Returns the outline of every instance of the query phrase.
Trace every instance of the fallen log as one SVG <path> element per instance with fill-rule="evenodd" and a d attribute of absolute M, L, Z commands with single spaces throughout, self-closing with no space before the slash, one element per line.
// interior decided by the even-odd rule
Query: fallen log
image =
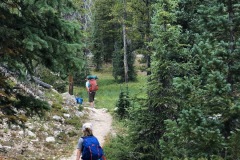
<path fill-rule="evenodd" d="M 53 86 L 50 85 L 46 83 L 41 81 L 39 78 L 32 76 L 32 78 L 34 81 L 36 83 L 45 88 L 49 89 L 53 87 Z"/>

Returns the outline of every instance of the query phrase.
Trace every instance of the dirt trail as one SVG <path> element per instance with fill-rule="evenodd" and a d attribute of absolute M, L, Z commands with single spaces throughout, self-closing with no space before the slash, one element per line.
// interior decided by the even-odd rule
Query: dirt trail
<path fill-rule="evenodd" d="M 92 123 L 93 125 L 93 133 L 98 139 L 101 146 L 105 145 L 104 144 L 105 138 L 110 131 L 111 131 L 112 119 L 111 115 L 105 110 L 107 109 L 102 109 L 88 108 L 89 110 L 89 118 L 88 122 Z M 72 156 L 68 158 L 63 158 L 60 160 L 75 160 L 76 158 L 76 152 L 74 149 Z M 77 144 L 77 139 L 76 141 L 76 146 Z"/>

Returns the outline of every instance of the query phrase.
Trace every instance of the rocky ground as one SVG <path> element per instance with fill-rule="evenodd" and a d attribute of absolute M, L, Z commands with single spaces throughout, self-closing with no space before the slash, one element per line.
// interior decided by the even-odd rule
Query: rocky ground
<path fill-rule="evenodd" d="M 75 96 L 65 93 L 61 94 L 52 88 L 48 89 L 35 85 L 28 85 L 18 82 L 14 77 L 10 77 L 13 82 L 23 91 L 34 97 L 47 101 L 50 105 L 52 109 L 43 117 L 33 117 L 27 120 L 25 129 L 15 125 L 8 126 L 5 120 L 1 120 L 0 127 L 0 160 L 70 160 L 75 159 L 75 149 L 78 139 L 81 135 L 81 129 L 82 123 L 89 121 L 94 124 L 94 134 L 99 140 L 101 145 L 103 145 L 105 136 L 111 131 L 112 118 L 105 108 L 100 109 L 88 108 L 89 104 L 77 104 L 76 101 Z M 0 118 L 2 113 L 0 111 Z"/>
<path fill-rule="evenodd" d="M 24 130 L 18 126 L 12 125 L 9 129 L 9 127 L 6 123 L 0 124 L 0 159 L 57 159 L 59 152 L 64 155 L 64 150 L 61 151 L 61 148 L 65 148 L 70 144 L 66 143 L 72 138 L 76 138 L 79 133 L 79 129 L 81 124 L 83 120 L 88 115 L 88 111 L 86 110 L 79 111 L 79 104 L 76 103 L 75 97 L 68 94 L 69 93 L 65 93 L 61 95 L 63 98 L 63 103 L 61 108 L 58 109 L 62 112 L 50 112 L 42 119 L 38 117 L 34 117 L 28 120 L 26 124 L 26 128 Z M 79 125 L 73 124 L 75 123 L 79 123 Z M 50 100 L 49 103 L 53 103 Z M 77 122 L 71 122 L 75 120 Z M 60 150 L 58 149 L 60 145 Z M 76 128 L 77 125 L 79 128 Z"/>
<path fill-rule="evenodd" d="M 90 108 L 86 106 L 87 104 L 80 105 L 76 103 L 75 97 L 64 92 L 61 96 L 63 100 L 60 110 L 62 112 L 51 112 L 47 113 L 47 116 L 42 119 L 38 117 L 34 117 L 30 119 L 26 124 L 26 129 L 23 129 L 18 126 L 14 126 L 9 127 L 6 123 L 0 124 L 0 160 L 4 159 L 11 160 L 15 159 L 20 160 L 33 160 L 35 159 L 40 160 L 49 159 L 47 160 L 55 159 L 70 160 L 75 159 L 75 149 L 78 138 L 81 136 L 81 126 L 83 122 L 88 121 L 93 123 L 94 129 L 94 134 L 99 140 L 102 145 L 104 142 L 104 137 L 110 132 L 112 119 L 110 114 L 108 113 L 106 109 L 98 109 Z M 55 102 L 49 100 L 48 102 L 51 104 Z M 60 158 L 65 157 L 67 158 Z"/>

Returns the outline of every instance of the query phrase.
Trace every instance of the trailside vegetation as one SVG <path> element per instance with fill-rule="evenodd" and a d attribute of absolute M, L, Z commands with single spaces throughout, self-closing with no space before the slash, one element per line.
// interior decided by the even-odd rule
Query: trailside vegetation
<path fill-rule="evenodd" d="M 152 39 L 149 44 L 152 48 L 151 63 L 151 74 L 148 78 L 148 85 L 147 90 L 148 98 L 145 100 L 137 100 L 133 108 L 129 110 L 128 134 L 122 137 L 124 140 L 115 139 L 119 143 L 134 144 L 124 149 L 125 153 L 124 159 L 136 159 L 140 160 L 151 159 L 161 160 L 164 159 L 222 159 L 233 160 L 239 158 L 240 149 L 239 144 L 240 140 L 239 133 L 240 110 L 239 103 L 239 52 L 240 32 L 239 24 L 240 14 L 239 2 L 228 0 L 224 1 L 216 0 L 211 1 L 189 0 L 157 0 L 152 7 L 154 13 L 151 23 L 151 35 Z M 117 159 L 121 154 L 117 152 L 113 159 Z"/>
<path fill-rule="evenodd" d="M 182 24 L 182 35 L 185 39 L 184 44 L 187 44 L 188 53 L 189 57 L 183 61 L 187 62 L 189 67 L 185 68 L 185 73 L 173 77 L 173 83 L 174 88 L 177 92 L 173 95 L 179 100 L 179 111 L 176 119 L 170 119 L 166 120 L 166 125 L 167 129 L 160 141 L 161 147 L 164 157 L 195 158 L 218 159 L 237 159 L 240 147 L 234 147 L 239 145 L 239 140 L 237 134 L 239 134 L 239 123 L 240 118 L 239 114 L 240 110 L 239 105 L 239 55 L 239 42 L 240 38 L 238 21 L 240 17 L 239 13 L 239 2 L 234 1 L 221 1 L 215 0 L 210 2 L 204 1 L 187 1 L 179 2 L 179 15 L 178 20 Z M 194 7 L 191 7 L 193 2 Z"/>
<path fill-rule="evenodd" d="M 42 65 L 63 78 L 65 78 L 75 72 L 80 71 L 84 64 L 82 50 L 82 33 L 80 23 L 74 19 L 74 14 L 76 9 L 73 3 L 68 0 L 48 0 L 44 1 L 30 0 L 4 0 L 0 2 L 0 60 L 1 66 L 9 72 L 14 72 L 18 77 L 26 78 L 34 75 L 38 66 Z M 0 109 L 3 113 L 12 112 L 12 116 L 15 117 L 14 113 L 18 102 L 23 99 L 13 93 L 13 86 L 9 89 L 6 88 L 7 79 L 5 78 L 1 78 L 0 95 L 1 106 Z M 20 108 L 27 111 L 31 107 L 27 102 Z M 36 105 L 36 109 L 46 109 L 46 107 L 39 107 Z M 0 76 L 5 77 L 5 72 Z"/>

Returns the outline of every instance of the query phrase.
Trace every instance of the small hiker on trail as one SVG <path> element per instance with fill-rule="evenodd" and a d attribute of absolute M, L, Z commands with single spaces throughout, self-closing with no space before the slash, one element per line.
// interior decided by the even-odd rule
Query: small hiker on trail
<path fill-rule="evenodd" d="M 94 101 L 96 93 L 97 89 L 98 91 L 98 86 L 96 81 L 97 77 L 98 76 L 87 76 L 86 81 L 86 88 L 88 92 L 88 101 L 89 99 L 90 107 L 92 107 L 93 109 L 94 105 Z"/>
<path fill-rule="evenodd" d="M 77 155 L 76 160 L 80 160 L 80 156 L 82 159 L 83 160 L 106 160 L 103 150 L 100 145 L 98 140 L 94 135 L 93 137 L 92 124 L 90 123 L 84 123 L 82 127 L 83 135 L 83 137 L 79 138 L 77 146 Z M 82 154 L 82 158 L 81 156 Z"/>

